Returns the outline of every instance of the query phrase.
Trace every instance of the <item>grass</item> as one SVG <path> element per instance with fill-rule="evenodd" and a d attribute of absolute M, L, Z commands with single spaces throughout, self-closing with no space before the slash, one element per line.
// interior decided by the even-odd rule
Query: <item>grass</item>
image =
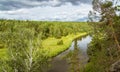
<path fill-rule="evenodd" d="M 0 58 L 2 59 L 6 59 L 7 57 L 7 52 L 6 48 L 2 48 L 1 50 L 0 48 Z"/>
<path fill-rule="evenodd" d="M 69 48 L 72 42 L 75 38 L 81 37 L 87 34 L 88 33 L 83 32 L 85 33 L 79 33 L 75 35 L 73 34 L 71 34 L 67 36 L 60 38 L 62 39 L 57 39 L 52 37 L 48 38 L 42 42 L 42 45 L 46 51 L 50 50 L 49 51 L 47 55 L 49 56 L 47 57 L 51 57 L 55 56 Z M 56 44 L 61 40 L 63 41 L 63 44 L 61 45 Z"/>
<path fill-rule="evenodd" d="M 83 32 L 85 33 L 71 34 L 67 36 L 63 36 L 61 39 L 57 39 L 53 37 L 50 37 L 42 41 L 42 45 L 46 52 L 48 57 L 53 57 L 64 51 L 69 48 L 69 47 L 74 39 L 80 37 L 81 37 L 87 34 L 88 33 Z M 1 50 L 0 48 L 0 58 L 5 59 L 7 58 L 7 49 L 6 48 L 2 48 Z M 63 44 L 59 45 L 57 43 L 62 40 L 63 42 Z"/>

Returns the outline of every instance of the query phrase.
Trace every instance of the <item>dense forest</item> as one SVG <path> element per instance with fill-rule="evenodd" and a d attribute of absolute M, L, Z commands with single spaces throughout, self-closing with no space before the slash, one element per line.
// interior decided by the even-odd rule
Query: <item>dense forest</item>
<path fill-rule="evenodd" d="M 0 53 L 1 51 L 0 56 L 1 59 L 0 64 L 0 71 L 7 72 L 45 72 L 46 69 L 43 68 L 47 68 L 48 64 L 47 65 L 50 56 L 51 57 L 56 55 L 60 52 L 60 48 L 58 49 L 55 47 L 53 51 L 55 53 L 49 52 L 51 50 L 44 48 L 44 46 L 42 46 L 42 42 L 50 37 L 52 37 L 59 40 L 57 44 L 58 45 L 62 45 L 64 42 L 60 39 L 63 37 L 70 35 L 70 34 L 77 35 L 77 33 L 81 33 L 90 31 L 90 27 L 84 22 L 51 22 L 33 21 L 28 21 L 10 20 L 0 20 Z M 69 47 L 63 47 L 62 49 L 61 47 L 61 51 L 62 51 Z M 48 39 L 47 42 L 45 42 L 45 47 L 49 41 Z M 68 41 L 66 44 L 69 43 Z M 68 38 L 67 40 L 69 40 Z M 51 53 L 53 54 L 50 54 Z"/>

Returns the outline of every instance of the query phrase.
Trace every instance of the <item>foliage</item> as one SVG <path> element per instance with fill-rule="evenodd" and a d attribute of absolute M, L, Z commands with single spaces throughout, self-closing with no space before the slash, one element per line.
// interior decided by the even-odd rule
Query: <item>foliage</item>
<path fill-rule="evenodd" d="M 35 34 L 37 34 L 41 33 L 42 35 L 42 39 L 44 39 L 48 37 L 52 37 L 61 38 L 63 36 L 67 36 L 68 34 L 72 34 L 72 33 L 76 34 L 78 32 L 83 32 L 88 31 L 86 32 L 90 31 L 90 27 L 88 26 L 86 22 L 49 22 L 35 21 L 24 21 L 10 20 L 0 20 L 0 31 L 2 31 L 9 30 L 11 26 L 17 26 L 17 25 L 22 27 L 31 28 L 29 29 L 34 28 L 35 32 Z"/>
<path fill-rule="evenodd" d="M 88 63 L 86 67 L 86 71 L 84 72 L 109 72 L 109 69 L 112 63 L 113 63 L 120 58 L 119 53 L 120 55 L 120 41 L 119 37 L 120 35 L 118 27 L 119 29 L 120 27 L 120 23 L 119 25 L 120 19 L 119 17 L 116 13 L 116 12 L 115 8 L 113 4 L 115 2 L 104 0 L 105 1 L 97 0 L 93 0 L 93 11 L 94 9 L 93 13 L 92 10 L 89 15 L 90 18 L 89 22 L 90 20 L 89 24 L 93 27 L 94 31 L 93 32 L 93 38 L 92 42 L 89 47 L 88 52 L 88 53 L 90 57 L 89 63 Z M 97 16 L 99 17 L 99 22 L 94 22 Z M 97 15 L 99 12 L 99 16 Z"/>
<path fill-rule="evenodd" d="M 2 61 L 6 63 L 5 66 L 4 64 L 1 70 L 3 71 L 12 72 L 39 72 L 39 71 L 43 72 L 42 70 L 43 62 L 45 66 L 45 64 L 47 60 L 46 56 L 41 53 L 43 53 L 41 48 L 40 41 L 41 40 L 40 37 L 39 33 L 38 35 L 35 34 L 35 30 L 33 29 L 25 28 L 18 25 L 18 26 L 16 25 L 12 25 L 11 23 L 11 28 L 9 30 L 5 31 L 1 31 L 0 35 L 0 39 L 6 46 L 6 48 L 8 48 L 9 57 L 6 61 Z"/>
<path fill-rule="evenodd" d="M 7 20 L 0 20 L 0 45 L 6 48 L 0 49 L 0 58 L 2 57 L 6 57 L 2 59 L 0 59 L 1 66 L 0 67 L 0 71 L 7 72 L 46 72 L 44 71 L 48 69 L 46 69 L 48 65 L 48 61 L 49 57 L 52 57 L 63 51 L 67 49 L 72 41 L 72 40 L 78 36 L 82 36 L 80 35 L 74 35 L 71 37 L 65 37 L 68 39 L 60 41 L 59 41 L 61 45 L 58 46 L 56 41 L 56 46 L 52 48 L 54 48 L 55 49 L 50 48 L 52 49 L 47 48 L 47 43 L 43 44 L 42 43 L 44 40 L 50 37 L 54 37 L 58 39 L 59 40 L 65 36 L 69 35 L 70 34 L 77 34 L 78 32 L 82 32 L 86 31 L 90 29 L 87 24 L 88 23 L 82 23 L 74 22 L 68 23 L 70 22 L 51 22 L 27 21 L 8 20 Z M 62 41 L 66 43 L 67 44 L 62 43 Z M 82 27 L 87 27 L 83 29 Z M 86 34 L 85 32 L 83 35 Z M 58 48 L 55 47 L 59 46 L 58 47 Z M 49 42 L 48 40 L 47 42 Z M 45 46 L 42 46 L 43 45 Z"/>

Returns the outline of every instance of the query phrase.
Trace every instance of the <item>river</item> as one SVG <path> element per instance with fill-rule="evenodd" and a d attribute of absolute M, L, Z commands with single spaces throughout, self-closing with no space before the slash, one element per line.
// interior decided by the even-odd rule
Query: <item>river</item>
<path fill-rule="evenodd" d="M 88 43 L 89 44 L 91 42 L 92 38 L 91 36 L 87 36 L 82 38 L 78 39 L 80 38 L 74 40 L 71 45 L 69 49 L 55 57 L 53 59 L 51 63 L 51 67 L 48 72 L 80 72 L 84 70 L 84 67 L 87 62 L 89 58 L 87 54 Z"/>

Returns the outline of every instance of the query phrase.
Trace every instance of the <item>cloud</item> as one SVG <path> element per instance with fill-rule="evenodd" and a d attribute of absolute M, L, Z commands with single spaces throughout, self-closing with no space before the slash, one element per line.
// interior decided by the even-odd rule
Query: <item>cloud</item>
<path fill-rule="evenodd" d="M 89 5 L 90 1 L 91 0 L 59 0 L 63 3 L 64 3 L 68 2 L 74 5 L 79 5 L 81 3 L 86 3 L 84 4 L 88 3 Z"/>
<path fill-rule="evenodd" d="M 8 10 L 14 10 L 24 8 L 30 8 L 38 6 L 36 7 L 40 6 L 39 7 L 49 6 L 54 7 L 58 7 L 69 3 L 73 5 L 79 5 L 83 3 L 86 4 L 90 4 L 91 2 L 91 0 L 0 0 L 0 10 L 5 10 L 3 11 Z"/>
<path fill-rule="evenodd" d="M 17 10 L 5 11 L 0 11 L 0 16 L 1 14 L 0 18 L 11 19 L 27 20 L 43 20 L 47 21 L 45 20 L 50 21 L 84 21 L 88 18 L 87 17 L 89 10 L 91 10 L 92 6 L 91 8 L 91 5 L 87 4 L 81 4 L 76 6 L 75 4 L 75 6 L 70 4 L 65 4 L 67 5 L 63 5 L 59 7 L 53 7 L 49 6 L 43 7 L 36 7 L 28 9 L 26 8 Z"/>
<path fill-rule="evenodd" d="M 26 9 L 18 9 L 20 10 L 8 11 L 0 11 L 0 14 L 3 14 L 14 15 L 26 14 L 29 13 Z"/>

